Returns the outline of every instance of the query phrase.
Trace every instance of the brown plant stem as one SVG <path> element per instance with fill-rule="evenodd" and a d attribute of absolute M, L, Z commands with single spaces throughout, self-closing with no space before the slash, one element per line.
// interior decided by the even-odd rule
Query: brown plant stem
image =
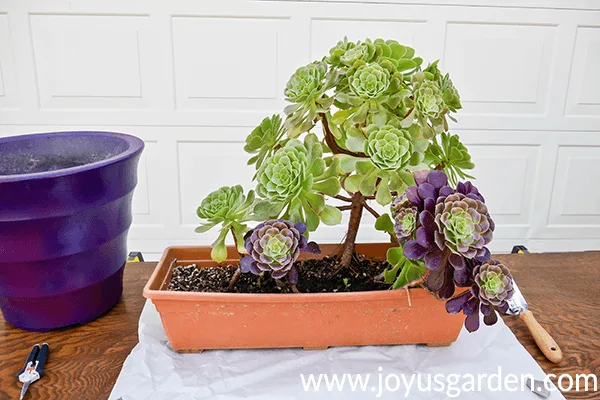
<path fill-rule="evenodd" d="M 334 198 L 344 201 L 348 202 L 352 202 L 352 199 L 349 197 L 348 197 L 341 195 L 338 195 L 334 196 Z"/>
<path fill-rule="evenodd" d="M 372 207 L 371 208 L 365 200 L 363 203 L 364 208 L 372 214 L 376 219 L 380 217 L 380 214 L 375 211 Z"/>
<path fill-rule="evenodd" d="M 426 270 L 426 271 L 422 277 L 417 279 L 417 280 L 410 282 L 406 285 L 406 288 L 410 288 L 417 287 L 424 285 L 428 275 L 429 270 Z"/>
<path fill-rule="evenodd" d="M 228 289 L 229 292 L 232 292 L 234 290 L 235 286 L 238 282 L 242 272 L 240 267 L 238 267 L 231 278 L 229 282 Z"/>
<path fill-rule="evenodd" d="M 343 148 L 337 144 L 335 138 L 330 130 L 329 123 L 325 114 L 324 113 L 320 113 L 321 120 L 323 125 L 325 140 L 328 147 L 329 147 L 333 154 L 345 154 L 361 158 L 368 158 L 368 156 L 364 153 L 357 152 L 353 152 Z"/>
<path fill-rule="evenodd" d="M 380 214 L 371 207 L 370 207 L 366 201 L 364 201 L 363 204 L 364 208 L 372 214 L 376 219 L 380 217 Z M 398 241 L 397 240 L 396 236 L 391 233 L 388 232 L 390 239 L 392 243 L 396 243 Z M 365 196 L 364 198 L 366 199 L 367 197 Z"/>
<path fill-rule="evenodd" d="M 230 280 L 228 286 L 228 291 L 232 292 L 238 282 L 242 272 L 241 269 L 241 264 L 236 270 Z M 238 251 L 239 259 L 241 260 L 244 256 L 243 254 L 239 253 L 237 240 L 234 230 L 231 228 L 232 235 L 234 240 L 234 244 L 237 252 Z"/>
<path fill-rule="evenodd" d="M 265 275 L 264 273 L 260 273 L 262 274 L 258 275 L 257 286 L 260 288 L 264 282 L 265 280 Z"/>
<path fill-rule="evenodd" d="M 345 241 L 344 241 L 341 253 L 340 264 L 338 270 L 342 268 L 349 267 L 354 251 L 355 243 L 361 219 L 364 203 L 363 195 L 359 191 L 352 194 L 352 207 Z"/>
<path fill-rule="evenodd" d="M 337 206 L 337 208 L 341 211 L 351 210 L 354 207 L 351 205 L 345 205 L 343 206 Z"/>

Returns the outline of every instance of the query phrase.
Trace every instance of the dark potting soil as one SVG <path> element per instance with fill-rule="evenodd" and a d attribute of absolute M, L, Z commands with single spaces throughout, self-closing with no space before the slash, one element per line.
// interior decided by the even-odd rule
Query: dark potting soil
<path fill-rule="evenodd" d="M 322 259 L 301 261 L 295 264 L 299 271 L 300 278 L 296 288 L 303 293 L 336 292 L 352 292 L 382 290 L 390 289 L 390 284 L 374 279 L 390 266 L 386 261 L 377 260 L 354 254 L 350 268 L 343 268 L 336 272 L 338 265 L 338 257 L 326 257 Z M 213 267 L 199 268 L 194 264 L 175 267 L 168 288 L 172 291 L 228 292 L 229 281 L 237 269 L 237 266 Z M 233 291 L 239 293 L 291 293 L 290 287 L 278 287 L 274 279 L 246 273 L 242 274 Z"/>

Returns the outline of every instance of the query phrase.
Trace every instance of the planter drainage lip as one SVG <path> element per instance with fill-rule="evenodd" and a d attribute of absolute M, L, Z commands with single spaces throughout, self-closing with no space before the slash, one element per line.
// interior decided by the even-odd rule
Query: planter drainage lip
<path fill-rule="evenodd" d="M 0 183 L 62 177 L 107 166 L 129 158 L 136 153 L 141 153 L 145 146 L 144 141 L 137 137 L 132 135 L 122 133 L 103 131 L 59 131 L 61 132 L 42 133 L 5 137 L 0 139 L 0 145 L 20 141 L 33 140 L 45 138 L 68 137 L 79 136 L 88 137 L 92 136 L 119 139 L 127 143 L 128 147 L 123 151 L 111 157 L 91 163 L 50 171 L 9 175 L 0 175 Z"/>

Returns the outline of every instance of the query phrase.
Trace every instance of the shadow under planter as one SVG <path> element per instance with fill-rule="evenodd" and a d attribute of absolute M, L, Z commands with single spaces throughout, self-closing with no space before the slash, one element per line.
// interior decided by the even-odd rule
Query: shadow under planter
<path fill-rule="evenodd" d="M 137 137 L 122 134 L 103 132 L 58 132 L 0 138 L 0 307 L 6 320 L 13 325 L 26 330 L 43 331 L 87 322 L 106 312 L 118 302 L 122 293 L 123 271 L 127 253 L 127 234 L 132 219 L 131 206 L 133 191 L 137 183 L 137 165 L 145 143 Z"/>
<path fill-rule="evenodd" d="M 425 344 L 433 346 L 446 346 L 457 340 L 465 317 L 459 315 L 451 315 L 446 312 L 444 302 L 437 300 L 421 288 L 410 289 L 410 295 L 404 290 L 391 290 L 343 293 L 257 294 L 190 292 L 166 291 L 174 267 L 193 263 L 201 267 L 215 266 L 215 262 L 210 259 L 211 247 L 170 247 L 165 252 L 144 290 L 144 296 L 152 300 L 159 313 L 171 346 L 174 350 L 182 352 L 199 351 L 206 349 L 273 348 L 302 347 L 306 349 L 324 349 L 331 346 L 381 345 L 404 344 Z M 356 251 L 363 255 L 384 260 L 387 249 L 393 245 L 387 243 L 357 244 Z M 302 253 L 300 260 L 338 254 L 341 245 L 321 245 L 322 255 Z M 220 265 L 238 264 L 235 249 L 231 246 L 228 250 L 229 258 Z"/>

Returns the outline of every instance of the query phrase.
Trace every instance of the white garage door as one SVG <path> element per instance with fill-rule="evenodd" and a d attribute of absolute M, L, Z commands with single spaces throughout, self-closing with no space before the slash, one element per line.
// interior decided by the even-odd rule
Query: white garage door
<path fill-rule="evenodd" d="M 600 2 L 593 0 L 450 1 L 304 2 L 278 1 L 76 1 L 0 0 L 0 135 L 63 130 L 110 130 L 137 134 L 148 144 L 141 162 L 139 187 L 135 199 L 135 221 L 130 234 L 130 247 L 154 259 L 169 244 L 209 244 L 214 234 L 195 235 L 195 207 L 207 193 L 224 184 L 249 183 L 252 173 L 242 149 L 245 136 L 264 116 L 283 110 L 283 88 L 290 74 L 299 66 L 321 57 L 345 34 L 351 39 L 385 37 L 413 46 L 427 62 L 440 58 L 443 70 L 450 72 L 464 103 L 453 131 L 459 133 L 474 155 L 479 188 L 486 196 L 498 226 L 493 251 L 508 251 L 513 244 L 526 244 L 534 252 L 600 248 Z M 313 236 L 322 242 L 339 242 L 344 234 L 344 226 L 322 228 Z M 386 240 L 372 229 L 372 219 L 366 217 L 358 238 L 363 241 Z"/>

